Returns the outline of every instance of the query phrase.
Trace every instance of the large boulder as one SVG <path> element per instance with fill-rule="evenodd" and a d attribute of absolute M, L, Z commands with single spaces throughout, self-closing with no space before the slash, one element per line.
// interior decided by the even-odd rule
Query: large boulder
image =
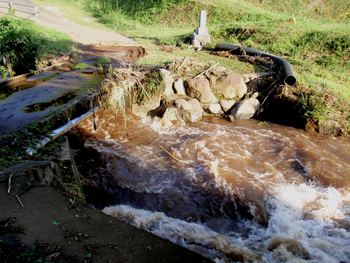
<path fill-rule="evenodd" d="M 241 98 L 246 94 L 247 90 L 247 86 L 242 75 L 232 72 L 223 75 L 216 80 L 212 80 L 212 89 L 215 95 L 220 98 L 229 100 L 234 99 Z"/>
<path fill-rule="evenodd" d="M 201 103 L 206 104 L 216 103 L 218 101 L 211 89 L 210 84 L 207 78 L 203 76 L 202 77 L 198 77 L 193 79 L 190 79 L 185 82 L 186 92 L 188 96 L 198 99 Z"/>
<path fill-rule="evenodd" d="M 194 122 L 198 121 L 202 118 L 203 114 L 203 110 L 200 103 L 197 99 L 187 98 L 189 99 L 180 99 L 175 101 L 175 105 L 179 110 L 181 114 L 182 119 L 188 122 Z"/>
<path fill-rule="evenodd" d="M 225 100 L 223 99 L 219 101 L 220 104 L 223 111 L 226 112 L 230 110 L 236 102 L 235 100 Z"/>
<path fill-rule="evenodd" d="M 219 103 L 212 103 L 214 104 L 205 105 L 207 111 L 211 114 L 222 114 L 223 112 L 221 107 Z"/>
<path fill-rule="evenodd" d="M 340 123 L 334 120 L 325 120 L 319 122 L 319 131 L 321 134 L 338 136 L 342 134 L 342 128 Z"/>
<path fill-rule="evenodd" d="M 164 113 L 164 114 L 160 122 L 163 128 L 164 127 L 169 127 L 176 123 L 179 124 L 184 124 L 184 122 L 182 119 L 180 110 L 174 106 L 170 106 L 172 107 L 168 107 Z"/>
<path fill-rule="evenodd" d="M 176 94 L 180 96 L 184 96 L 186 95 L 185 91 L 184 84 L 183 80 L 181 78 L 177 79 L 174 83 L 174 89 Z"/>
<path fill-rule="evenodd" d="M 132 104 L 131 109 L 132 109 L 132 113 L 141 118 L 143 118 L 147 116 L 149 112 L 159 107 L 161 103 L 161 97 L 159 94 L 155 95 L 154 95 L 149 99 L 145 101 L 141 104 L 136 104 L 138 103 Z"/>
<path fill-rule="evenodd" d="M 231 120 L 238 119 L 248 119 L 254 116 L 256 112 L 259 108 L 260 107 L 260 103 L 255 97 L 251 97 L 242 101 L 234 107 L 231 111 L 229 116 Z"/>
<path fill-rule="evenodd" d="M 165 69 L 160 69 L 160 73 L 162 78 L 163 83 L 164 81 L 165 87 L 163 93 L 165 97 L 169 97 L 173 95 L 174 95 L 173 86 L 174 82 L 174 78 L 171 76 L 171 72 Z"/>

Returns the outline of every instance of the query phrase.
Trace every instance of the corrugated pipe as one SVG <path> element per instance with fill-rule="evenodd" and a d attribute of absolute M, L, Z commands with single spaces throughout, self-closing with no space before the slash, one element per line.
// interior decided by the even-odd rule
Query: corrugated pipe
<path fill-rule="evenodd" d="M 221 44 L 217 44 L 215 50 L 220 51 L 229 51 L 231 54 L 236 55 L 240 55 L 257 56 L 270 58 L 279 68 L 280 72 L 279 73 L 285 84 L 292 86 L 296 84 L 296 77 L 293 71 L 292 67 L 288 61 L 284 59 L 277 56 L 248 47 L 244 47 L 237 45 L 227 44 L 219 43 Z"/>
<path fill-rule="evenodd" d="M 83 121 L 85 120 L 96 112 L 98 108 L 97 107 L 90 110 L 84 114 L 70 121 L 64 125 L 58 128 L 51 132 L 48 136 L 43 139 L 34 147 L 27 147 L 26 151 L 28 155 L 32 156 L 32 155 L 36 154 L 38 150 L 42 148 L 50 142 L 61 136 Z"/>

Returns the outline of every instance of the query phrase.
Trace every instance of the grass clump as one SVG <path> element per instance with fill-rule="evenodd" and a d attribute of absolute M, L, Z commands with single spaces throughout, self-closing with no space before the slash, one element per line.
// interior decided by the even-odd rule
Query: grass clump
<path fill-rule="evenodd" d="M 153 95 L 158 94 L 165 88 L 159 71 L 155 69 L 143 69 L 139 70 L 127 69 L 119 69 L 117 68 L 110 72 L 102 83 L 101 91 L 105 107 L 113 109 L 123 113 L 125 113 L 127 105 L 130 105 L 134 103 L 143 103 L 150 99 Z"/>
<path fill-rule="evenodd" d="M 10 16 L 0 17 L 0 72 L 3 78 L 17 74 L 22 74 L 36 69 L 39 62 L 49 58 L 50 57 L 59 55 L 70 52 L 73 47 L 72 41 L 64 34 L 43 28 L 30 21 L 17 18 Z"/>
<path fill-rule="evenodd" d="M 128 0 L 98 0 L 100 1 L 92 0 L 87 0 L 85 2 L 90 10 L 93 10 L 95 16 L 103 16 L 106 12 L 111 13 L 118 12 L 124 15 L 129 17 L 136 18 L 143 22 L 149 23 L 153 22 L 155 17 L 161 12 L 165 10 L 169 10 L 173 7 L 180 3 L 188 1 L 186 0 L 146 0 L 142 1 Z"/>

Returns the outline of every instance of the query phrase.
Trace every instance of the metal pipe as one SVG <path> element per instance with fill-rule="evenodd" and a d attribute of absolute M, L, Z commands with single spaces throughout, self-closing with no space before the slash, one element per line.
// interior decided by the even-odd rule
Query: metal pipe
<path fill-rule="evenodd" d="M 34 147 L 27 147 L 26 152 L 27 154 L 31 156 L 37 153 L 37 151 L 41 148 L 42 148 L 50 142 L 61 136 L 83 121 L 85 120 L 92 115 L 97 111 L 98 107 L 95 107 L 84 114 L 70 121 L 64 125 L 58 128 L 51 132 L 48 136 L 43 139 Z"/>
<path fill-rule="evenodd" d="M 292 86 L 296 84 L 296 77 L 293 71 L 291 64 L 286 60 L 277 56 L 251 48 L 247 47 L 242 47 L 238 45 L 227 44 L 219 43 L 221 44 L 217 44 L 215 49 L 219 51 L 229 51 L 231 54 L 236 55 L 240 55 L 257 56 L 269 58 L 279 67 L 280 75 L 283 80 L 285 84 Z"/>

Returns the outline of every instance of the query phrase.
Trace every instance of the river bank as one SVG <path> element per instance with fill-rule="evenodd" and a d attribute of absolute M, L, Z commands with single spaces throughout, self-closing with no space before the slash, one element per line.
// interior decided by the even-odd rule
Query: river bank
<path fill-rule="evenodd" d="M 44 185 L 38 186 L 38 182 L 29 176 L 30 172 L 27 172 L 27 176 L 19 174 L 13 175 L 11 193 L 7 195 L 8 186 L 1 176 L 0 193 L 0 199 L 1 205 L 0 210 L 1 220 L 10 219 L 6 225 L 0 224 L 0 254 L 2 262 L 32 262 L 41 260 L 47 262 L 150 262 L 183 262 L 183 260 L 199 262 L 210 262 L 203 258 L 156 236 L 131 226 L 118 220 L 105 215 L 95 209 L 83 204 L 74 197 L 69 197 L 56 189 Z M 22 193 L 17 200 L 15 194 L 23 190 L 23 186 L 27 185 L 30 180 L 32 184 L 31 188 Z M 38 174 L 36 169 L 33 174 Z M 18 231 L 14 231 L 17 227 Z"/>

